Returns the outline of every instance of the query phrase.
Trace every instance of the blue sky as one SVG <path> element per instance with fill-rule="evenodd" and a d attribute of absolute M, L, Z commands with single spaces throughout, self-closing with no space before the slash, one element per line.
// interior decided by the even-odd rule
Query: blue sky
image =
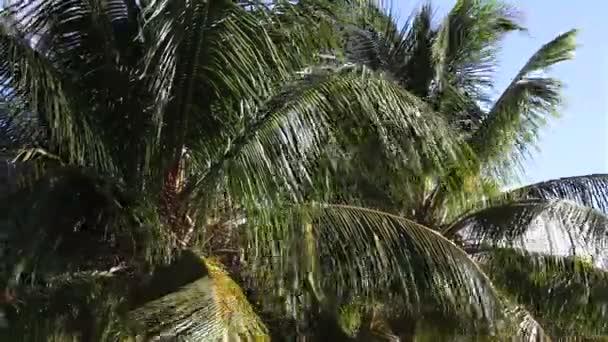
<path fill-rule="evenodd" d="M 551 70 L 551 75 L 560 79 L 566 84 L 564 95 L 566 102 L 561 118 L 553 121 L 543 132 L 539 146 L 541 150 L 526 167 L 527 178 L 525 183 L 531 183 L 556 178 L 595 173 L 608 173 L 608 41 L 605 35 L 608 30 L 608 22 L 604 22 L 608 7 L 608 1 L 600 0 L 573 1 L 568 0 L 511 0 L 510 2 L 522 12 L 524 25 L 530 32 L 523 34 L 513 34 L 504 41 L 498 78 L 498 85 L 501 89 L 509 83 L 510 79 L 537 49 L 555 36 L 572 28 L 581 29 L 578 38 L 579 47 L 574 60 L 558 65 Z M 423 1 L 394 0 L 393 7 L 403 20 Z M 436 15 L 443 16 L 454 4 L 456 0 L 435 0 L 431 2 L 437 10 Z"/>

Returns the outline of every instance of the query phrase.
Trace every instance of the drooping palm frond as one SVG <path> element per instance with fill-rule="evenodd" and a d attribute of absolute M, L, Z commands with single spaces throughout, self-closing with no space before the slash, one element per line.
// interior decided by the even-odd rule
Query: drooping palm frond
<path fill-rule="evenodd" d="M 10 155 L 20 148 L 26 147 L 43 146 L 47 145 L 47 131 L 45 127 L 42 127 L 33 114 L 25 115 L 22 114 L 23 106 L 15 101 L 0 102 L 0 151 Z"/>
<path fill-rule="evenodd" d="M 175 338 L 181 341 L 208 341 L 222 339 L 225 335 L 229 338 L 240 338 L 244 340 L 268 340 L 266 328 L 251 307 L 241 289 L 219 265 L 210 260 L 201 261 L 208 271 L 208 274 L 188 283 L 157 299 L 150 301 L 130 312 L 129 317 L 134 320 L 138 329 L 145 327 L 140 333 L 156 340 L 167 338 Z M 192 270 L 180 270 L 174 269 L 173 276 L 179 271 L 184 272 L 192 272 Z"/>
<path fill-rule="evenodd" d="M 100 141 L 92 138 L 93 128 L 90 121 L 84 116 L 74 113 L 81 109 L 73 102 L 80 98 L 76 88 L 70 79 L 40 51 L 36 49 L 32 40 L 23 32 L 18 31 L 18 27 L 5 20 L 2 24 L 0 35 L 0 52 L 3 64 L 0 68 L 0 78 L 3 84 L 2 91 L 7 99 L 22 98 L 28 110 L 24 113 L 32 112 L 36 113 L 43 126 L 49 127 L 51 135 L 49 138 L 60 152 L 71 162 L 83 165 L 94 164 L 102 170 L 108 170 L 112 168 L 112 162 L 108 159 L 107 151 Z M 3 11 L 2 17 L 10 16 L 10 12 Z"/>
<path fill-rule="evenodd" d="M 533 235 L 541 234 L 533 245 L 547 252 L 552 248 L 564 251 L 570 249 L 569 253 L 588 253 L 600 257 L 605 243 L 604 238 L 606 206 L 604 193 L 606 184 L 605 175 L 588 175 L 552 180 L 522 187 L 485 199 L 479 204 L 477 213 L 471 211 L 469 216 L 460 219 L 444 232 L 449 235 L 461 229 L 473 229 L 467 233 L 473 238 L 518 240 Z"/>
<path fill-rule="evenodd" d="M 512 246 L 526 251 L 575 256 L 580 255 L 587 255 L 601 259 L 605 250 L 608 226 L 608 218 L 603 213 L 591 208 L 579 206 L 575 203 L 562 200 L 527 200 L 506 203 L 479 210 L 460 219 L 445 229 L 443 233 L 447 236 L 461 235 L 464 239 L 473 245 L 471 251 L 488 244 L 494 246 Z"/>
<path fill-rule="evenodd" d="M 258 111 L 257 119 L 243 129 L 220 156 L 192 186 L 198 193 L 206 196 L 215 191 L 210 180 L 223 175 L 233 199 L 240 201 L 239 197 L 257 207 L 261 198 L 268 202 L 278 198 L 289 201 L 300 201 L 306 198 L 310 199 L 324 192 L 323 196 L 327 196 L 327 185 L 336 181 L 319 176 L 331 166 L 319 164 L 318 160 L 329 155 L 331 148 L 341 149 L 364 143 L 371 136 L 377 139 L 376 154 L 385 154 L 387 163 L 394 163 L 390 167 L 417 171 L 425 168 L 426 172 L 441 173 L 446 167 L 467 159 L 467 151 L 439 117 L 427 114 L 430 110 L 422 101 L 398 86 L 393 82 L 365 69 L 346 69 L 339 71 L 313 73 L 293 82 L 260 108 L 243 108 Z M 193 151 L 193 158 L 198 164 L 208 160 L 208 155 Z"/>
<path fill-rule="evenodd" d="M 432 303 L 439 309 L 468 317 L 473 324 L 495 324 L 500 318 L 501 304 L 486 277 L 464 251 L 434 231 L 403 218 L 367 209 L 337 205 L 320 205 L 311 207 L 287 208 L 278 215 L 255 215 L 248 224 L 251 228 L 247 254 L 254 282 L 264 283 L 269 290 L 287 296 L 306 298 L 301 283 L 311 280 L 315 296 L 320 296 L 323 306 L 350 300 L 376 301 L 389 303 L 405 312 L 416 314 Z"/>
<path fill-rule="evenodd" d="M 469 210 L 476 207 L 475 203 L 469 203 L 465 184 L 488 184 L 487 180 L 497 186 L 508 184 L 517 180 L 520 175 L 522 162 L 528 157 L 530 149 L 536 141 L 540 128 L 546 123 L 547 115 L 555 114 L 561 102 L 560 95 L 561 83 L 556 79 L 537 75 L 555 64 L 571 58 L 575 47 L 574 40 L 577 31 L 570 31 L 554 39 L 534 54 L 495 103 L 489 112 L 482 115 L 480 123 L 466 139 L 478 159 L 479 164 L 469 169 L 454 170 L 443 177 L 443 181 L 462 185 L 450 191 L 440 188 L 435 200 L 436 207 L 452 203 L 465 203 L 460 209 Z M 494 191 L 473 199 L 482 203 L 496 195 Z"/>
<path fill-rule="evenodd" d="M 480 160 L 484 168 L 492 169 L 499 173 L 505 170 L 505 162 L 510 167 L 519 167 L 526 158 L 530 148 L 536 141 L 540 129 L 545 123 L 548 115 L 554 115 L 561 104 L 560 92 L 561 84 L 558 80 L 542 75 L 547 69 L 556 64 L 572 58 L 575 47 L 576 30 L 572 30 L 557 37 L 545 45 L 529 59 L 495 103 L 471 138 L 470 143 Z"/>
<path fill-rule="evenodd" d="M 529 185 L 509 191 L 503 195 L 509 200 L 536 199 L 548 200 L 555 199 L 562 199 L 572 201 L 579 205 L 596 209 L 608 215 L 608 175 L 604 174 L 592 174 L 594 175 L 577 176 L 551 180 Z"/>
<path fill-rule="evenodd" d="M 492 249 L 479 255 L 478 260 L 497 286 L 511 298 L 526 307 L 541 323 L 545 327 L 546 333 L 557 339 L 573 335 L 586 336 L 600 336 L 605 335 L 608 328 L 606 324 L 606 311 L 608 303 L 608 278 L 605 270 L 595 268 L 590 262 L 583 259 L 537 254 L 523 254 L 517 250 L 505 249 Z"/>

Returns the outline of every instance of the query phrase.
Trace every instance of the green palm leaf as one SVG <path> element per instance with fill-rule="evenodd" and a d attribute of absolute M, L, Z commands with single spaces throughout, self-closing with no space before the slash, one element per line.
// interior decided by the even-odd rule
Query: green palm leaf
<path fill-rule="evenodd" d="M 285 294 L 303 291 L 300 282 L 312 281 L 314 295 L 319 297 L 322 304 L 331 306 L 334 301 L 343 302 L 359 298 L 365 301 L 376 300 L 398 305 L 401 310 L 415 314 L 431 303 L 444 310 L 465 316 L 480 325 L 489 323 L 494 324 L 500 319 L 501 303 L 486 277 L 472 260 L 458 247 L 434 231 L 409 220 L 373 210 L 339 205 L 315 205 L 286 209 L 278 215 L 255 215 L 248 223 L 251 228 L 248 256 L 251 263 L 254 280 L 261 285 L 268 281 L 266 287 Z"/>
<path fill-rule="evenodd" d="M 430 5 L 424 5 L 419 12 L 409 18 L 400 30 L 397 26 L 396 19 L 391 12 L 385 14 L 381 8 L 363 9 L 355 18 L 355 24 L 346 31 L 346 57 L 351 62 L 367 66 L 374 70 L 381 70 L 388 73 L 395 80 L 409 91 L 422 98 L 428 97 L 431 83 L 434 77 L 431 52 L 432 41 L 435 33 L 431 25 L 432 15 L 432 9 Z"/>
<path fill-rule="evenodd" d="M 589 255 L 600 259 L 604 252 L 606 241 L 608 225 L 608 218 L 603 213 L 591 208 L 579 206 L 572 202 L 561 200 L 527 200 L 506 203 L 494 206 L 474 212 L 462 218 L 444 230 L 444 235 L 453 236 L 460 233 L 466 239 L 475 245 L 512 246 L 528 251 L 533 251 L 551 254 L 574 255 Z"/>
<path fill-rule="evenodd" d="M 457 89 L 459 93 L 476 102 L 488 101 L 488 90 L 493 87 L 493 78 L 497 63 L 498 44 L 505 34 L 523 28 L 516 23 L 514 10 L 500 1 L 458 0 L 442 24 L 433 45 L 433 54 L 435 61 L 436 74 L 440 91 L 450 88 Z"/>
<path fill-rule="evenodd" d="M 175 153 L 181 153 L 182 146 L 195 131 L 198 136 L 203 132 L 206 139 L 212 138 L 220 124 L 231 124 L 222 121 L 211 105 L 228 93 L 235 98 L 256 98 L 265 96 L 273 82 L 285 75 L 285 67 L 273 42 L 257 16 L 228 1 L 211 2 L 201 1 L 177 3 L 159 0 L 148 3 L 145 12 L 147 33 L 154 43 L 148 47 L 146 72 L 152 75 L 150 81 L 153 93 L 157 96 L 155 102 L 158 106 L 154 119 L 159 130 L 163 127 L 169 147 L 170 158 L 175 158 Z M 195 99 L 206 99 L 204 104 L 195 104 Z M 166 113 L 178 113 L 165 117 Z M 169 138 L 178 140 L 170 142 Z"/>
<path fill-rule="evenodd" d="M 562 178 L 529 185 L 509 191 L 504 196 L 510 200 L 533 199 L 541 199 L 545 200 L 556 199 L 562 199 L 572 201 L 579 205 L 596 209 L 604 213 L 608 213 L 608 175 L 604 174 L 595 174 L 593 175 L 578 176 Z"/>
<path fill-rule="evenodd" d="M 261 108 L 244 108 L 257 111 L 252 117 L 258 118 L 243 128 L 226 149 L 198 180 L 191 184 L 190 189 L 204 196 L 214 191 L 217 176 L 224 175 L 231 195 L 237 201 L 241 198 L 257 207 L 262 197 L 266 202 L 278 197 L 290 201 L 301 201 L 306 196 L 316 196 L 320 189 L 327 189 L 328 179 L 318 176 L 327 168 L 316 161 L 331 152 L 330 146 L 339 149 L 363 143 L 368 136 L 360 134 L 365 131 L 370 132 L 380 140 L 377 151 L 392 156 L 396 167 L 409 168 L 415 170 L 425 167 L 428 172 L 441 172 L 458 161 L 466 161 L 467 151 L 439 117 L 426 114 L 431 111 L 417 98 L 394 83 L 369 70 L 345 68 L 338 72 L 313 73 L 295 81 L 272 98 Z M 192 151 L 196 163 L 201 163 L 208 159 L 209 154 Z M 405 166 L 403 161 L 408 159 L 413 162 Z"/>
<path fill-rule="evenodd" d="M 492 249 L 477 258 L 498 288 L 514 300 L 528 308 L 546 328 L 546 332 L 556 338 L 574 335 L 597 336 L 606 335 L 605 311 L 608 304 L 607 290 L 608 280 L 605 270 L 595 268 L 591 263 L 583 259 L 537 254 L 524 254 L 516 250 L 506 249 Z"/>
<path fill-rule="evenodd" d="M 237 337 L 247 340 L 268 340 L 267 332 L 265 327 L 253 310 L 240 288 L 220 266 L 210 259 L 203 262 L 209 271 L 208 275 L 187 284 L 160 298 L 150 301 L 130 312 L 129 317 L 135 321 L 140 327 L 144 327 L 145 335 L 160 338 L 176 338 L 181 341 L 205 341 L 218 340 L 225 336 Z M 180 270 L 185 273 L 192 270 Z"/>
<path fill-rule="evenodd" d="M 504 169 L 504 163 L 511 162 L 517 167 L 524 160 L 531 145 L 535 143 L 539 130 L 545 123 L 547 114 L 554 114 L 562 102 L 559 93 L 562 83 L 552 78 L 541 75 L 548 68 L 558 63 L 572 58 L 575 47 L 574 39 L 578 31 L 572 30 L 557 37 L 545 45 L 533 55 L 514 78 L 511 83 L 494 104 L 491 110 L 471 138 L 469 142 L 485 168 L 494 168 L 499 172 Z"/>
<path fill-rule="evenodd" d="M 3 21 L 0 30 L 0 54 L 2 58 L 2 64 L 0 68 L 0 77 L 3 82 L 2 90 L 9 99 L 22 98 L 28 110 L 37 113 L 44 126 L 49 127 L 51 140 L 58 149 L 70 162 L 82 165 L 93 164 L 101 170 L 110 170 L 114 167 L 102 142 L 94 138 L 94 130 L 92 124 L 85 116 L 76 115 L 75 111 L 78 106 L 75 101 L 79 98 L 76 87 L 69 77 L 60 70 L 40 51 L 33 46 L 33 41 L 27 37 L 25 33 L 18 31 L 18 27 L 8 21 Z M 12 12 L 2 11 L 2 17 L 10 16 Z"/>

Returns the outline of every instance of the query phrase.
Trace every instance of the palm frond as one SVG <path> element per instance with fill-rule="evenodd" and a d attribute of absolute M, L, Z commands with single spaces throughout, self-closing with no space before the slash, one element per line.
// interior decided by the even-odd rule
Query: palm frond
<path fill-rule="evenodd" d="M 169 160 L 174 159 L 176 153 L 181 153 L 182 147 L 194 135 L 200 140 L 201 135 L 208 140 L 218 135 L 219 127 L 228 127 L 235 122 L 221 111 L 228 105 L 232 105 L 226 100 L 264 98 L 275 81 L 285 75 L 285 66 L 279 55 L 279 50 L 272 41 L 262 16 L 245 10 L 229 1 L 221 1 L 211 4 L 205 1 L 181 2 L 159 1 L 151 1 L 145 8 L 145 33 L 152 42 L 147 53 L 147 73 L 151 75 L 149 81 L 156 97 L 154 118 L 158 133 L 163 135 Z M 196 103 L 196 99 L 207 99 L 202 103 Z M 177 115 L 165 116 L 168 111 Z M 227 93 L 232 96 L 224 98 Z"/>
<path fill-rule="evenodd" d="M 530 148 L 536 141 L 539 130 L 545 123 L 548 115 L 555 114 L 561 103 L 560 90 L 562 85 L 558 80 L 541 75 L 548 68 L 558 63 L 572 58 L 575 47 L 576 29 L 560 35 L 550 42 L 546 44 L 532 56 L 515 77 L 511 83 L 495 103 L 471 138 L 470 143 L 485 168 L 494 169 L 498 172 L 505 169 L 505 164 L 518 167 L 527 156 Z"/>
<path fill-rule="evenodd" d="M 130 316 L 143 330 L 146 336 L 159 338 L 175 338 L 191 341 L 207 341 L 220 339 L 224 336 L 238 337 L 247 340 L 267 340 L 267 330 L 254 311 L 239 287 L 218 264 L 210 260 L 204 261 L 209 273 L 205 276 L 197 279 L 162 297 L 146 303 L 142 306 L 130 312 Z"/>
<path fill-rule="evenodd" d="M 493 86 L 493 77 L 497 62 L 498 44 L 505 34 L 523 28 L 516 22 L 514 10 L 502 2 L 492 1 L 458 0 L 440 27 L 433 45 L 433 54 L 439 91 L 452 87 L 468 95 L 464 96 L 477 102 L 489 101 L 488 92 Z"/>
<path fill-rule="evenodd" d="M 385 302 L 413 314 L 419 313 L 427 305 L 435 304 L 438 309 L 469 317 L 471 323 L 480 325 L 498 322 L 501 303 L 487 278 L 465 252 L 433 230 L 396 216 L 367 209 L 338 205 L 314 205 L 288 208 L 281 212 L 270 215 L 256 215 L 247 223 L 251 227 L 248 240 L 248 254 L 254 282 L 269 289 L 275 295 L 305 297 L 301 283 L 312 282 L 314 297 L 320 296 L 322 306 L 354 300 Z"/>
<path fill-rule="evenodd" d="M 425 98 L 429 95 L 430 85 L 434 75 L 431 54 L 431 49 L 434 32 L 431 26 L 432 14 L 432 7 L 427 4 L 409 18 L 400 30 L 397 26 L 396 19 L 391 12 L 387 13 L 380 9 L 373 11 L 363 10 L 358 19 L 364 23 L 357 23 L 347 30 L 346 41 L 346 56 L 348 61 L 367 66 L 373 70 L 384 71 L 406 89 L 421 98 Z"/>
<path fill-rule="evenodd" d="M 101 170 L 113 170 L 112 162 L 103 143 L 94 137 L 94 129 L 86 116 L 76 114 L 77 107 L 74 102 L 80 97 L 77 89 L 71 80 L 40 51 L 36 49 L 32 40 L 7 21 L 3 21 L 0 34 L 0 54 L 2 58 L 2 64 L 0 68 L 0 78 L 2 82 L 2 91 L 9 100 L 21 98 L 25 104 L 28 111 L 36 113 L 43 126 L 48 127 L 53 145 L 59 153 L 72 163 L 83 165 L 94 165 Z M 6 17 L 11 15 L 9 11 L 3 11 L 1 16 Z"/>
<path fill-rule="evenodd" d="M 578 205 L 593 208 L 602 212 L 608 215 L 608 175 L 604 174 L 594 174 L 590 175 L 569 177 L 552 180 L 529 185 L 509 191 L 503 195 L 510 200 L 540 199 L 544 200 L 559 199 L 572 201 Z"/>
<path fill-rule="evenodd" d="M 524 254 L 519 251 L 510 249 L 491 249 L 482 254 L 477 258 L 497 287 L 511 298 L 526 307 L 542 324 L 546 329 L 546 333 L 556 338 L 573 335 L 586 336 L 598 336 L 605 335 L 608 328 L 606 324 L 606 310 L 608 306 L 608 275 L 605 270 L 596 268 L 586 259 L 557 256 L 550 256 L 539 254 Z"/>
<path fill-rule="evenodd" d="M 260 108 L 250 108 L 260 113 L 253 115 L 256 119 L 241 132 L 208 168 L 206 172 L 192 187 L 202 194 L 210 194 L 216 181 L 209 181 L 225 174 L 231 196 L 236 200 L 243 199 L 258 207 L 260 197 L 267 201 L 279 197 L 289 201 L 301 201 L 306 196 L 315 196 L 315 184 L 326 190 L 329 179 L 319 177 L 323 168 L 318 162 L 319 158 L 327 155 L 330 146 L 341 148 L 363 143 L 370 136 L 361 134 L 366 130 L 378 140 L 377 152 L 392 156 L 396 167 L 423 168 L 430 172 L 439 172 L 459 161 L 468 160 L 457 156 L 466 155 L 466 150 L 438 117 L 426 114 L 429 110 L 424 103 L 395 84 L 365 69 L 345 69 L 339 72 L 314 73 L 289 85 Z M 208 155 L 198 155 L 193 151 L 194 160 L 209 160 Z"/>
<path fill-rule="evenodd" d="M 136 38 L 139 32 L 138 7 L 133 1 L 115 0 L 106 1 L 90 0 L 51 1 L 19 1 L 5 10 L 5 16 L 14 20 L 13 31 L 19 36 L 52 68 L 61 86 L 59 96 L 55 96 L 56 91 L 50 89 L 39 94 L 32 93 L 33 89 L 24 89 L 15 81 L 7 84 L 7 88 L 16 93 L 26 105 L 27 112 L 32 112 L 41 127 L 49 131 L 49 138 L 57 136 L 63 139 L 76 139 L 78 145 L 94 145 L 82 152 L 88 160 L 75 159 L 79 165 L 96 167 L 102 172 L 109 171 L 130 181 L 144 182 L 139 169 L 145 156 L 143 145 L 147 132 L 146 109 L 150 97 L 144 83 L 138 79 L 139 65 L 142 58 L 142 41 Z M 47 108 L 32 106 L 30 97 L 38 98 L 42 95 L 60 102 L 62 115 L 86 127 L 74 126 L 70 132 L 54 131 L 56 124 L 65 131 L 70 126 L 54 119 Z M 73 164 L 73 153 L 64 149 L 68 145 L 52 139 L 44 147 Z M 137 137 L 131 144 L 121 144 L 116 141 Z M 15 51 L 17 57 L 23 52 Z"/>
<path fill-rule="evenodd" d="M 219 314 L 219 309 L 214 296 L 211 278 L 204 278 L 187 285 L 183 288 L 141 308 L 132 313 L 132 319 L 136 322 L 142 322 L 146 325 L 141 329 L 150 337 L 155 336 L 159 339 L 168 338 L 175 338 L 179 336 L 187 336 L 189 340 L 198 341 L 220 339 L 226 330 Z"/>
<path fill-rule="evenodd" d="M 10 154 L 19 149 L 24 147 L 43 146 L 47 146 L 47 129 L 40 124 L 35 116 L 31 113 L 24 113 L 24 106 L 16 101 L 0 102 L 0 151 Z"/>
<path fill-rule="evenodd" d="M 431 93 L 431 85 L 435 76 L 432 54 L 432 47 L 436 32 L 432 26 L 433 12 L 430 4 L 426 4 L 421 8 L 419 12 L 413 20 L 407 34 L 392 52 L 390 56 L 398 61 L 405 59 L 406 63 L 400 65 L 397 73 L 400 83 L 415 94 L 423 98 L 428 98 Z"/>
<path fill-rule="evenodd" d="M 462 218 L 444 230 L 445 236 L 454 236 L 460 233 L 465 240 L 473 244 L 472 251 L 481 246 L 487 245 L 494 246 L 512 246 L 530 252 L 537 252 L 575 256 L 580 255 L 587 255 L 601 259 L 605 250 L 606 240 L 608 236 L 608 218 L 603 213 L 591 208 L 579 206 L 572 202 L 561 200 L 525 200 L 505 203 L 477 211 Z"/>

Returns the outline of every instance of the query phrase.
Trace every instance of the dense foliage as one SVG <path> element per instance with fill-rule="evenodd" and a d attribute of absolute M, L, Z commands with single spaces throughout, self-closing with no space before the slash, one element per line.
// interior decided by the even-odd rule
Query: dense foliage
<path fill-rule="evenodd" d="M 431 6 L 422 6 L 401 29 L 382 8 L 363 1 L 236 2 L 228 0 L 33 0 L 17 2 L 3 10 L 0 28 L 0 74 L 2 93 L 0 150 L 10 173 L 0 188 L 0 236 L 2 304 L 6 325 L 0 335 L 11 340 L 58 341 L 113 341 L 133 338 L 207 341 L 229 336 L 246 340 L 259 337 L 287 340 L 308 336 L 318 340 L 410 340 L 434 330 L 444 336 L 519 336 L 530 340 L 574 334 L 593 335 L 605 333 L 603 302 L 604 272 L 570 257 L 585 255 L 601 260 L 608 227 L 607 175 L 594 175 L 551 181 L 501 193 L 513 181 L 545 122 L 560 110 L 561 83 L 546 73 L 551 66 L 572 58 L 576 30 L 563 33 L 537 50 L 498 98 L 494 82 L 501 39 L 508 33 L 524 30 L 513 9 L 497 1 L 459 0 L 444 20 L 434 22 Z M 449 318 L 452 324 L 435 329 Z"/>

